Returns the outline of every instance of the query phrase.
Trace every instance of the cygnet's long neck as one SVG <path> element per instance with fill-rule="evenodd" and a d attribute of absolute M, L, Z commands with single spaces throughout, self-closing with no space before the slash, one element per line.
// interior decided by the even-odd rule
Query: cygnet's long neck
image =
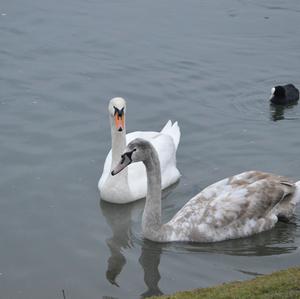
<path fill-rule="evenodd" d="M 146 168 L 147 176 L 147 193 L 145 206 L 142 219 L 142 228 L 144 236 L 149 239 L 153 240 L 157 239 L 161 225 L 161 177 L 160 164 L 157 153 L 152 146 L 149 157 L 143 162 Z"/>

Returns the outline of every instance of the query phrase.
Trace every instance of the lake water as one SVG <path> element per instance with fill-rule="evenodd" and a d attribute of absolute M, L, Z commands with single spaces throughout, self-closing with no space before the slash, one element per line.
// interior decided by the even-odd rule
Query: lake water
<path fill-rule="evenodd" d="M 163 201 L 163 220 L 167 220 L 191 197 L 207 185 L 227 176 L 251 169 L 264 170 L 300 179 L 300 105 L 281 109 L 270 107 L 268 100 L 272 86 L 281 83 L 293 83 L 300 87 L 300 2 L 296 0 L 185 1 L 173 0 L 154 1 L 54 0 L 2 0 L 0 6 L 0 243 L 0 297 L 4 299 L 63 298 L 63 291 L 66 299 L 135 298 L 185 289 L 209 286 L 227 281 L 248 279 L 257 275 L 300 264 L 300 207 L 291 224 L 279 223 L 273 230 L 248 238 L 212 244 L 158 244 L 142 239 L 140 225 L 144 201 L 122 206 L 106 204 L 99 201 L 97 185 L 110 144 L 110 133 L 107 107 L 110 97 L 121 96 L 127 99 L 127 132 L 137 130 L 160 130 L 168 119 L 178 120 L 182 135 L 177 157 L 182 177 L 178 185 L 169 192 Z"/>

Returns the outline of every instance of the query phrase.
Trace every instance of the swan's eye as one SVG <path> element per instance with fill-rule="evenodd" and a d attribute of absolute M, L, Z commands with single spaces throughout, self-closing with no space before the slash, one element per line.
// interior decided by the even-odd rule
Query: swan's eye
<path fill-rule="evenodd" d="M 114 108 L 114 114 L 115 116 L 118 115 L 118 117 L 122 117 L 124 113 L 124 106 L 120 111 L 117 107 L 113 106 Z"/>
<path fill-rule="evenodd" d="M 118 109 L 114 106 L 113 105 L 114 110 L 114 114 L 115 116 L 118 112 Z"/>

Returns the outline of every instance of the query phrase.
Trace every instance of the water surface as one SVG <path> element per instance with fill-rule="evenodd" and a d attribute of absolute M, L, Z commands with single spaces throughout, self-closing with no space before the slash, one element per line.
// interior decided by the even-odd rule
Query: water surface
<path fill-rule="evenodd" d="M 131 1 L 65 1 L 3 0 L 0 6 L 0 230 L 0 298 L 63 298 L 62 289 L 68 299 L 85 298 L 134 298 L 192 288 L 209 286 L 227 281 L 247 279 L 257 275 L 300 264 L 300 211 L 299 207 L 291 224 L 280 223 L 273 230 L 248 238 L 211 244 L 156 244 L 142 238 L 140 224 L 144 201 L 122 206 L 100 203 L 97 184 L 110 143 L 110 133 L 107 109 L 109 98 L 122 95 L 128 101 L 127 130 L 160 130 L 168 119 L 179 120 L 182 136 L 177 158 L 182 177 L 179 183 L 163 201 L 163 219 L 168 220 L 192 196 L 206 186 L 224 177 L 250 169 L 269 171 L 300 179 L 299 141 L 300 105 L 284 108 L 271 107 L 268 102 L 272 85 L 288 82 L 300 86 L 300 25 L 300 1 L 225 1 Z"/>

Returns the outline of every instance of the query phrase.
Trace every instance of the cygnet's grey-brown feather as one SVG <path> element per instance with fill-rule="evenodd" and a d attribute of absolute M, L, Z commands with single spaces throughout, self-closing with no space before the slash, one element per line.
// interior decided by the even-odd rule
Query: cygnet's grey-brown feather
<path fill-rule="evenodd" d="M 167 224 L 161 224 L 161 207 L 160 172 L 159 161 L 155 150 L 150 143 L 142 139 L 136 139 L 127 146 L 127 151 L 137 150 L 132 154 L 133 162 L 142 161 L 146 167 L 148 183 L 148 190 L 142 222 L 142 228 L 144 236 L 151 240 L 159 242 L 181 241 L 204 242 L 212 242 L 252 235 L 272 228 L 278 220 L 278 215 L 287 219 L 291 217 L 297 203 L 300 199 L 300 183 L 295 183 L 287 178 L 257 171 L 248 171 L 222 180 L 209 186 L 188 201 Z"/>
<path fill-rule="evenodd" d="M 249 171 L 221 181 L 208 187 L 201 192 L 187 203 L 174 217 L 170 222 L 171 226 L 176 228 L 173 237 L 175 240 L 179 235 L 181 239 L 187 237 L 187 241 L 197 241 L 200 239 L 206 239 L 203 241 L 219 241 L 231 238 L 243 237 L 269 229 L 277 222 L 276 216 L 281 212 L 290 215 L 293 210 L 294 206 L 289 204 L 284 211 L 280 210 L 279 205 L 285 198 L 294 193 L 295 187 L 293 183 L 290 185 L 282 184 L 281 181 L 287 181 L 287 179 L 270 174 L 254 171 Z"/>

